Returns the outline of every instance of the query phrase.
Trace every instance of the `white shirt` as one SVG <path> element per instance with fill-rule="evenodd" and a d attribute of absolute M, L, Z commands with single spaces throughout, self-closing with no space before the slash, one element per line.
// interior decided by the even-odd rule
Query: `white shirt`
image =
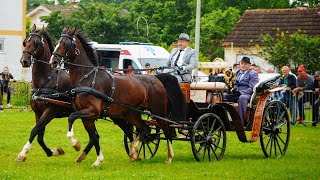
<path fill-rule="evenodd" d="M 188 47 L 185 48 L 181 50 L 184 50 L 182 51 L 181 51 L 180 56 L 177 62 L 178 67 L 179 66 L 182 66 L 183 63 L 183 59 L 186 51 Z M 172 58 L 173 62 L 175 61 L 177 56 L 178 56 L 180 50 L 180 48 Z"/>
<path fill-rule="evenodd" d="M 248 70 L 244 71 L 241 71 L 240 69 L 239 76 L 241 77 L 238 78 L 237 76 L 237 78 L 240 82 L 241 80 L 242 79 L 244 75 Z"/>

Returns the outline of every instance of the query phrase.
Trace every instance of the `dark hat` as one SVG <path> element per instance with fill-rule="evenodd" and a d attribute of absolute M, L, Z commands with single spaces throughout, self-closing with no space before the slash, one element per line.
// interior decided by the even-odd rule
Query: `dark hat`
<path fill-rule="evenodd" d="M 181 33 L 179 36 L 179 40 L 185 40 L 190 41 L 189 35 L 185 33 Z"/>
<path fill-rule="evenodd" d="M 148 63 L 146 63 L 145 66 L 150 66 L 150 64 Z"/>
<path fill-rule="evenodd" d="M 243 62 L 251 64 L 250 59 L 251 58 L 245 57 L 244 56 L 240 62 Z"/>

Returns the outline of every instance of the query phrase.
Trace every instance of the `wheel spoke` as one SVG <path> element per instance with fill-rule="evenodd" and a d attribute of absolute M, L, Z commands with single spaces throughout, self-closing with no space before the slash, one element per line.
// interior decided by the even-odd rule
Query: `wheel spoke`
<path fill-rule="evenodd" d="M 273 146 L 272 148 L 273 144 L 273 135 L 271 133 L 270 139 L 269 143 L 270 141 L 270 152 L 269 156 L 273 155 L 272 154 L 272 150 Z"/>
<path fill-rule="evenodd" d="M 204 151 L 202 157 L 202 162 L 205 158 L 206 152 L 207 151 L 207 147 L 208 146 L 204 145 Z"/>
<path fill-rule="evenodd" d="M 275 138 L 276 142 L 280 152 L 280 155 L 284 154 L 283 153 L 281 147 L 279 143 L 278 138 Z"/>
<path fill-rule="evenodd" d="M 216 151 L 212 150 L 214 155 L 215 156 L 217 160 L 219 160 L 219 156 L 218 158 Z M 212 146 L 211 147 L 213 150 Z"/>
<path fill-rule="evenodd" d="M 282 137 L 281 137 L 277 134 L 278 139 L 280 139 L 280 140 L 283 144 L 287 144 L 283 141 Z"/>

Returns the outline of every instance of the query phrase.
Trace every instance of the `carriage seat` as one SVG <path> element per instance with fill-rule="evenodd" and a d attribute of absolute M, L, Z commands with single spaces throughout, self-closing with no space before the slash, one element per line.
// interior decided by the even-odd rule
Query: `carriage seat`
<path fill-rule="evenodd" d="M 253 93 L 250 100 L 249 105 L 250 109 L 254 103 L 255 99 L 257 95 L 262 93 L 266 90 L 270 89 L 271 86 L 278 86 L 279 81 L 281 76 L 277 73 L 269 73 L 267 74 L 258 74 L 259 76 L 259 82 L 255 85 L 253 89 Z"/>
<path fill-rule="evenodd" d="M 190 90 L 221 90 L 225 91 L 223 90 L 228 90 L 228 89 L 224 82 L 194 82 L 190 84 Z"/>

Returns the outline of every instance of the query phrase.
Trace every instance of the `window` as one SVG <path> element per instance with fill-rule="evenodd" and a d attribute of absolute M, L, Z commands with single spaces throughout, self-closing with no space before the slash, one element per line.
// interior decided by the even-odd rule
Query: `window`
<path fill-rule="evenodd" d="M 0 39 L 0 52 L 4 52 L 4 40 L 2 39 Z"/>

